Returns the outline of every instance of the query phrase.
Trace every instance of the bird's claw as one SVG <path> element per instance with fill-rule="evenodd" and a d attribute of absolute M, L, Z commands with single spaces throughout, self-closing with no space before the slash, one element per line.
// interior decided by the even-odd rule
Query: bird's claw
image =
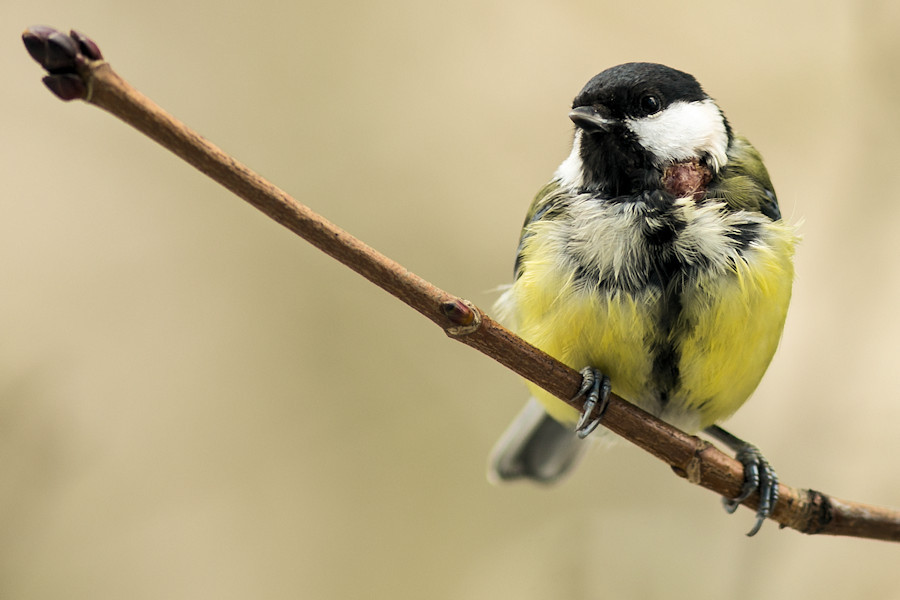
<path fill-rule="evenodd" d="M 741 503 L 756 491 L 759 491 L 759 501 L 756 513 L 757 521 L 747 535 L 752 536 L 758 532 L 766 519 L 770 516 L 778 498 L 778 478 L 774 470 L 758 449 L 750 444 L 745 444 L 736 450 L 736 458 L 744 466 L 744 480 L 740 494 L 733 499 L 723 498 L 723 505 L 728 513 L 733 513 Z"/>
<path fill-rule="evenodd" d="M 597 369 L 592 367 L 586 367 L 580 371 L 582 378 L 582 385 L 572 400 L 575 400 L 583 396 L 585 400 L 582 414 L 575 429 L 577 436 L 582 439 L 588 436 L 599 424 L 608 405 L 611 386 L 609 378 Z"/>

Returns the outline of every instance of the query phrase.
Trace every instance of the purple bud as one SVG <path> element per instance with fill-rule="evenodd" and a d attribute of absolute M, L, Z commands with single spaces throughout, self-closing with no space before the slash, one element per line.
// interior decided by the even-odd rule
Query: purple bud
<path fill-rule="evenodd" d="M 23 36 L 23 41 L 30 55 L 49 72 L 74 71 L 76 62 L 76 57 L 79 53 L 79 47 L 77 42 L 66 34 L 52 28 L 43 26 L 38 26 L 27 29 Z"/>
<path fill-rule="evenodd" d="M 44 84 L 58 97 L 63 100 L 68 101 L 76 99 L 85 99 L 87 92 L 84 82 L 78 75 L 66 73 L 45 76 L 43 79 Z"/>
<path fill-rule="evenodd" d="M 55 32 L 47 38 L 47 54 L 42 66 L 49 71 L 60 70 L 70 70 L 75 68 L 75 58 L 79 52 L 77 43 L 71 38 L 61 32 Z"/>
<path fill-rule="evenodd" d="M 83 55 L 92 60 L 101 60 L 103 57 L 99 48 L 93 40 L 85 35 L 73 29 L 70 32 L 70 37 L 76 41 L 80 50 Z"/>
<path fill-rule="evenodd" d="M 34 26 L 27 29 L 22 35 L 23 42 L 27 50 L 34 60 L 43 65 L 47 54 L 47 39 L 54 33 L 58 31 L 48 26 Z"/>

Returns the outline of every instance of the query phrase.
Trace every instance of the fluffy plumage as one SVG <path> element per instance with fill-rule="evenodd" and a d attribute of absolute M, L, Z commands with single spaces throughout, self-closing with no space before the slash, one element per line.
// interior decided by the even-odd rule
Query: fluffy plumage
<path fill-rule="evenodd" d="M 690 75 L 657 64 L 631 63 L 610 69 L 593 78 L 576 98 L 570 116 L 576 125 L 572 151 L 531 205 L 523 229 L 515 266 L 515 281 L 495 305 L 499 318 L 526 340 L 574 368 L 595 367 L 610 378 L 613 392 L 688 432 L 704 428 L 731 416 L 756 388 L 773 355 L 780 338 L 791 294 L 795 230 L 782 221 L 775 194 L 760 155 L 746 139 L 734 135 L 724 115 Z M 531 477 L 542 480 L 554 479 L 562 473 L 535 475 L 516 466 L 503 475 L 521 448 L 500 444 L 491 460 L 496 478 Z M 571 428 L 579 414 L 533 384 L 530 390 L 555 420 Z M 532 462 L 536 453 L 533 440 L 507 433 L 506 439 L 527 439 Z M 567 468 L 576 461 L 556 458 L 552 462 Z M 582 445 L 562 446 L 569 452 L 581 451 Z"/>

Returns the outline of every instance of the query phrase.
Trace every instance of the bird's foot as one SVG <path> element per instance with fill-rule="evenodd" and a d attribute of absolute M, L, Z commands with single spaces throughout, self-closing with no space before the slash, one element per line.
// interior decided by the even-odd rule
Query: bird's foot
<path fill-rule="evenodd" d="M 575 430 L 578 437 L 583 439 L 589 435 L 599 424 L 608 405 L 611 386 L 609 378 L 596 368 L 592 367 L 586 367 L 580 371 L 582 378 L 582 384 L 579 390 L 573 398 L 575 400 L 581 397 L 585 398 L 582 416 L 579 420 Z"/>
<path fill-rule="evenodd" d="M 731 513 L 755 491 L 759 491 L 759 502 L 756 513 L 757 521 L 747 535 L 752 536 L 758 532 L 764 522 L 771 514 L 778 497 L 778 479 L 775 471 L 757 448 L 750 444 L 746 444 L 737 450 L 736 459 L 741 462 L 744 468 L 744 481 L 740 495 L 733 499 L 723 498 L 723 504 L 726 510 Z"/>
<path fill-rule="evenodd" d="M 723 498 L 723 505 L 728 513 L 733 513 L 739 505 L 758 490 L 759 496 L 759 501 L 756 513 L 757 521 L 747 535 L 752 536 L 758 532 L 766 519 L 771 515 L 778 498 L 778 479 L 777 474 L 756 446 L 743 441 L 717 426 L 713 426 L 706 430 L 709 434 L 726 444 L 736 452 L 735 458 L 743 465 L 744 479 L 740 494 L 734 498 Z"/>

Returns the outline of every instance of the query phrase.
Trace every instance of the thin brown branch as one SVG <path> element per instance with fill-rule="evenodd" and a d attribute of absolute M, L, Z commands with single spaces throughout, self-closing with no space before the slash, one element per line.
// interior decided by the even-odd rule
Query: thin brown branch
<path fill-rule="evenodd" d="M 49 72 L 43 81 L 54 94 L 65 100 L 81 99 L 106 110 L 164 146 L 278 222 L 431 319 L 450 336 L 478 350 L 580 410 L 580 403 L 571 401 L 582 380 L 578 373 L 515 336 L 468 302 L 439 289 L 321 217 L 237 161 L 159 107 L 116 74 L 90 39 L 74 31 L 68 35 L 47 27 L 33 27 L 22 34 L 28 52 Z M 742 465 L 710 444 L 674 428 L 614 395 L 604 415 L 603 425 L 667 463 L 679 475 L 722 496 L 736 497 L 742 485 Z M 771 518 L 802 533 L 840 535 L 900 541 L 900 511 L 846 501 L 812 490 L 795 489 L 779 483 L 779 497 Z M 743 504 L 755 510 L 758 498 L 755 494 Z"/>

